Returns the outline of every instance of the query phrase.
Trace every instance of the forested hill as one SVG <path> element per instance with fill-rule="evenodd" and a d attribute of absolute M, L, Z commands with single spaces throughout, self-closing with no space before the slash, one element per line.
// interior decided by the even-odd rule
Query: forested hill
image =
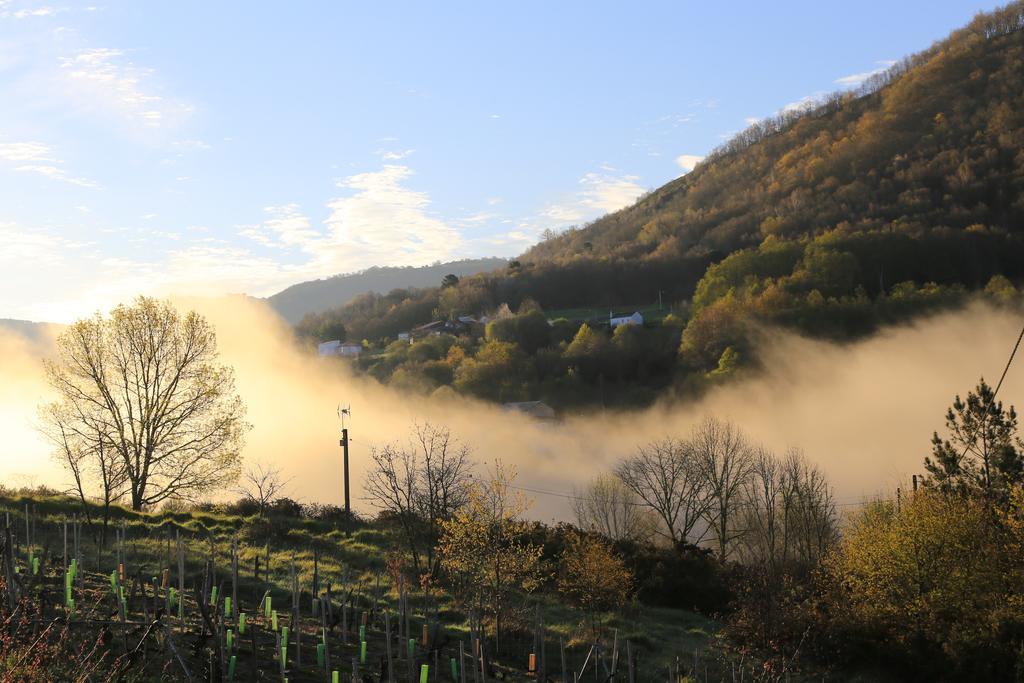
<path fill-rule="evenodd" d="M 689 174 L 666 185 L 626 209 L 537 245 L 522 260 L 567 260 L 583 255 L 606 258 L 671 258 L 687 253 L 727 254 L 739 248 L 755 246 L 768 236 L 790 238 L 838 229 L 843 232 L 889 230 L 910 234 L 936 228 L 1024 231 L 1024 34 L 1021 30 L 1023 7 L 1019 1 L 996 13 L 982 16 L 924 52 L 906 59 L 864 84 L 858 92 L 837 93 L 811 108 L 755 124 L 713 154 Z"/>
<path fill-rule="evenodd" d="M 304 282 L 289 287 L 269 297 L 268 302 L 279 314 L 291 323 L 298 322 L 305 314 L 324 311 L 344 305 L 357 296 L 371 291 L 386 292 L 400 288 L 433 286 L 440 282 L 444 275 L 451 273 L 460 276 L 470 275 L 499 268 L 507 263 L 507 259 L 495 258 L 480 258 L 463 260 L 420 267 L 373 267 L 360 272 L 334 276 L 329 278 Z"/>
<path fill-rule="evenodd" d="M 764 324 L 786 327 L 811 336 L 846 339 L 981 295 L 1003 303 L 1016 301 L 1024 271 L 1024 1 L 979 17 L 965 28 L 870 80 L 858 92 L 837 94 L 808 109 L 764 121 L 727 143 L 691 172 L 616 213 L 544 241 L 499 270 L 468 277 L 448 286 L 360 297 L 347 306 L 300 323 L 298 331 L 311 339 L 337 329 L 368 345 L 360 366 L 381 380 L 429 392 L 448 385 L 461 392 L 502 401 L 541 399 L 560 404 L 648 401 L 666 390 L 688 390 L 757 363 L 755 328 Z M 500 319 L 478 337 L 394 346 L 394 334 L 438 318 L 497 313 Z M 612 308 L 620 313 L 645 310 L 645 327 L 610 332 L 607 315 Z"/>

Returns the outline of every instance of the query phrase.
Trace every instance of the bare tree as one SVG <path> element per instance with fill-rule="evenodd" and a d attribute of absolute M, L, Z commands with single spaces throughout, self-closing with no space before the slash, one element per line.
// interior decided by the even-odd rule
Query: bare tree
<path fill-rule="evenodd" d="M 264 517 L 268 508 L 283 494 L 291 479 L 284 479 L 280 469 L 272 465 L 264 466 L 258 463 L 255 468 L 251 467 L 246 470 L 243 479 L 243 485 L 239 492 L 243 495 L 244 499 L 253 504 L 257 507 L 259 517 Z"/>
<path fill-rule="evenodd" d="M 694 429 L 690 440 L 701 477 L 707 486 L 711 501 L 706 513 L 707 520 L 713 531 L 717 542 L 719 559 L 727 561 L 732 541 L 740 534 L 732 525 L 733 517 L 744 483 L 749 475 L 753 460 L 753 450 L 747 440 L 733 423 L 709 417 Z"/>
<path fill-rule="evenodd" d="M 435 548 L 441 529 L 441 523 L 447 520 L 466 503 L 471 479 L 470 449 L 457 441 L 448 428 L 416 423 L 413 427 L 409 441 L 405 445 L 393 444 L 371 449 L 372 466 L 365 477 L 365 490 L 372 505 L 394 518 L 402 528 L 416 573 L 436 574 L 438 561 Z"/>
<path fill-rule="evenodd" d="M 781 466 L 787 483 L 784 489 L 784 503 L 786 511 L 787 540 L 792 557 L 807 567 L 813 567 L 838 538 L 838 524 L 833 492 L 823 472 L 815 465 L 808 462 L 801 451 L 792 448 Z"/>
<path fill-rule="evenodd" d="M 675 545 L 685 542 L 698 543 L 702 538 L 692 536 L 695 529 L 707 512 L 709 503 L 709 491 L 705 478 L 701 476 L 691 444 L 677 439 L 667 438 L 639 448 L 636 456 L 620 463 L 616 469 L 616 474 L 626 487 L 656 513 L 664 528 L 661 533 Z"/>
<path fill-rule="evenodd" d="M 133 509 L 138 510 L 170 498 L 189 498 L 230 483 L 237 478 L 245 429 L 244 406 L 235 391 L 233 370 L 218 363 L 215 333 L 209 323 L 194 311 L 181 316 L 172 304 L 141 296 L 130 306 L 119 305 L 107 319 L 99 315 L 73 323 L 57 340 L 59 359 L 45 363 L 48 381 L 60 398 L 51 410 L 43 410 L 51 431 L 65 430 L 80 435 L 99 431 L 96 443 L 112 449 L 118 455 Z M 99 454 L 98 447 L 88 454 Z"/>
<path fill-rule="evenodd" d="M 744 561 L 764 568 L 770 578 L 784 571 L 804 572 L 813 567 L 837 538 L 836 516 L 831 489 L 821 470 L 807 461 L 799 450 L 791 449 L 782 460 L 762 447 L 753 454 L 750 475 L 744 483 L 739 518 L 743 533 L 740 547 Z"/>
<path fill-rule="evenodd" d="M 95 416 L 83 414 L 76 420 L 60 413 L 68 408 L 59 404 L 50 404 L 42 408 L 43 433 L 55 446 L 55 457 L 72 475 L 74 487 L 87 518 L 91 522 L 88 500 L 94 497 L 91 492 L 97 490 L 103 513 L 103 523 L 100 544 L 105 545 L 111 506 L 122 499 L 127 490 L 127 474 L 122 460 L 114 447 L 106 439 L 101 424 Z"/>
<path fill-rule="evenodd" d="M 783 502 L 785 498 L 783 469 L 778 457 L 763 447 L 757 447 L 752 458 L 750 475 L 744 483 L 739 517 L 743 530 L 741 546 L 742 559 L 748 563 L 760 566 L 771 575 L 775 573 L 785 558 L 787 551 L 786 516 Z"/>
<path fill-rule="evenodd" d="M 614 541 L 624 540 L 641 542 L 650 540 L 656 531 L 657 518 L 651 518 L 655 515 L 638 496 L 617 477 L 608 475 L 598 475 L 585 487 L 577 492 L 573 500 L 573 507 L 577 524 L 581 529 L 598 533 Z"/>

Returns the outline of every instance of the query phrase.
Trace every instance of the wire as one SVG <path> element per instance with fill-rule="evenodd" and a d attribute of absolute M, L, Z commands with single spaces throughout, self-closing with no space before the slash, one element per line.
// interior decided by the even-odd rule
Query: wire
<path fill-rule="evenodd" d="M 963 460 L 966 455 L 978 432 L 984 430 L 987 421 L 989 409 L 995 404 L 995 400 L 1012 364 L 1012 363 L 1024 337 L 1024 326 L 1021 331 L 1015 343 L 1000 377 L 991 397 L 985 406 L 981 423 L 971 433 L 968 441 L 959 457 L 958 462 Z"/>
<path fill-rule="evenodd" d="M 541 495 L 545 495 L 573 500 L 597 503 L 603 503 L 607 502 L 593 498 L 570 493 L 520 486 L 509 484 L 509 488 Z M 835 507 L 858 506 L 864 506 L 876 501 L 876 499 L 872 499 L 862 498 L 861 500 L 855 501 L 833 503 Z M 618 504 L 637 507 L 650 507 L 647 503 L 636 501 L 618 501 Z M 751 507 L 752 503 L 738 502 L 734 504 L 738 507 Z"/>

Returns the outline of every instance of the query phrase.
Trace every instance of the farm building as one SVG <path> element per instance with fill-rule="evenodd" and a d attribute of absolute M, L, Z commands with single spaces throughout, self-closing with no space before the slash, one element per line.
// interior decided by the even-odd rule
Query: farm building
<path fill-rule="evenodd" d="M 634 324 L 643 326 L 644 322 L 644 318 L 638 311 L 634 311 L 631 315 L 627 316 L 616 317 L 611 313 L 609 323 L 611 328 L 613 329 L 622 325 L 627 325 Z"/>
<path fill-rule="evenodd" d="M 357 357 L 362 353 L 362 348 L 361 344 L 355 343 L 344 343 L 339 340 L 334 340 L 321 343 L 318 346 L 318 352 L 320 356 L 330 356 Z"/>

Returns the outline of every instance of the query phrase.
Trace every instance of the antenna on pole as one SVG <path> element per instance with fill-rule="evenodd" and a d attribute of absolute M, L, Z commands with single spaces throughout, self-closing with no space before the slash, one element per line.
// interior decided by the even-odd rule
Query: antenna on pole
<path fill-rule="evenodd" d="M 350 405 L 343 408 L 339 403 L 337 411 L 338 416 L 341 422 L 341 437 L 339 444 L 343 450 L 343 471 L 344 493 L 344 502 L 346 518 L 351 521 L 350 493 L 349 476 L 349 444 L 348 431 L 345 425 L 345 417 L 347 416 L 351 419 L 352 413 Z"/>

